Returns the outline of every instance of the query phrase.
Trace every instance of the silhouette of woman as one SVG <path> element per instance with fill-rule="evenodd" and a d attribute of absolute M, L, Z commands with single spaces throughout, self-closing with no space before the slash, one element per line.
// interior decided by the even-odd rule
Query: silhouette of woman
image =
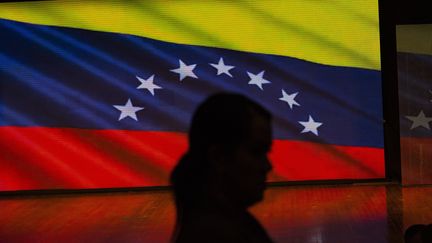
<path fill-rule="evenodd" d="M 173 236 L 173 242 L 237 242 L 272 242 L 265 230 L 255 218 L 247 211 L 248 207 L 262 200 L 265 187 L 266 176 L 271 168 L 267 155 L 270 150 L 272 141 L 271 122 L 271 114 L 258 104 L 242 95 L 230 93 L 220 93 L 211 96 L 200 105 L 193 116 L 189 134 L 189 146 L 188 150 L 176 166 L 171 176 L 177 211 L 176 227 Z"/>

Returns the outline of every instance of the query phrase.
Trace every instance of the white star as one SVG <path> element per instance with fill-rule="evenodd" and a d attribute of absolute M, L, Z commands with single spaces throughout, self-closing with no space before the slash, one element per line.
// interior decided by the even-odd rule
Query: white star
<path fill-rule="evenodd" d="M 298 92 L 290 94 L 288 95 L 282 88 L 282 97 L 278 99 L 286 102 L 287 102 L 291 110 L 293 108 L 293 104 L 294 105 L 300 106 L 300 104 L 299 104 L 294 100 L 298 93 Z"/>
<path fill-rule="evenodd" d="M 309 120 L 306 122 L 299 121 L 300 124 L 304 126 L 304 128 L 302 132 L 301 133 L 311 132 L 318 136 L 318 132 L 317 128 L 321 126 L 324 123 L 317 122 L 316 123 L 310 115 L 309 116 Z"/>
<path fill-rule="evenodd" d="M 405 116 L 405 117 L 413 122 L 411 127 L 410 130 L 412 130 L 417 127 L 421 126 L 429 130 L 430 130 L 429 122 L 431 122 L 432 120 L 432 118 L 430 117 L 426 117 L 422 109 L 419 114 L 416 116 Z"/>
<path fill-rule="evenodd" d="M 251 79 L 248 84 L 254 84 L 258 86 L 261 90 L 263 90 L 262 85 L 264 84 L 271 83 L 271 82 L 263 78 L 264 72 L 266 71 L 262 71 L 258 74 L 253 74 L 249 72 L 247 72 L 248 75 Z"/>
<path fill-rule="evenodd" d="M 121 113 L 119 119 L 118 119 L 119 121 L 123 119 L 123 118 L 130 117 L 135 120 L 138 121 L 136 116 L 136 112 L 144 109 L 144 107 L 141 107 L 133 106 L 131 101 L 129 98 L 127 102 L 124 106 L 120 105 L 112 105 L 117 109 L 121 111 Z"/>
<path fill-rule="evenodd" d="M 179 59 L 179 68 L 170 70 L 171 71 L 179 74 L 180 76 L 180 81 L 181 81 L 185 78 L 189 76 L 190 77 L 194 78 L 198 78 L 193 72 L 193 70 L 196 66 L 196 64 L 188 65 L 186 65 L 183 61 Z"/>
<path fill-rule="evenodd" d="M 229 76 L 231 77 L 233 76 L 229 73 L 229 69 L 230 70 L 236 66 L 225 65 L 224 62 L 223 58 L 221 57 L 219 60 L 218 64 L 216 64 L 210 63 L 210 65 L 217 69 L 217 75 L 220 75 L 224 73 Z"/>
<path fill-rule="evenodd" d="M 152 75 L 147 79 L 143 79 L 138 76 L 135 77 L 142 83 L 136 88 L 139 89 L 147 89 L 154 97 L 154 89 L 161 89 L 163 88 L 153 83 L 154 81 L 154 75 Z"/>

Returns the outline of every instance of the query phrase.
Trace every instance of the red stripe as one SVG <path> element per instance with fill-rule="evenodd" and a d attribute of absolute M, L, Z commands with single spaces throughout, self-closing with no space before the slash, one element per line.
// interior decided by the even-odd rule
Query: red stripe
<path fill-rule="evenodd" d="M 385 178 L 384 149 L 360 147 L 328 145 L 305 142 L 276 140 L 273 145 L 272 153 L 270 157 L 273 162 L 274 169 L 274 173 L 286 181 L 317 180 L 346 179 L 362 179 Z"/>
<path fill-rule="evenodd" d="M 72 189 L 95 188 L 135 187 L 167 185 L 170 171 L 187 148 L 186 135 L 182 133 L 111 130 L 96 130 L 64 128 L 18 127 L 0 127 L 0 191 L 46 189 Z M 288 181 L 311 180 L 384 178 L 384 156 L 383 149 L 322 145 L 305 142 L 299 142 L 275 140 L 271 157 L 274 169 L 268 181 Z"/>

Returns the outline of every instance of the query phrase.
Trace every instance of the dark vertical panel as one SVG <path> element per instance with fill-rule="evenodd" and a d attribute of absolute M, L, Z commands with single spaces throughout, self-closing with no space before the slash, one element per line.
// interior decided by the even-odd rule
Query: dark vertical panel
<path fill-rule="evenodd" d="M 386 178 L 392 181 L 401 181 L 400 151 L 399 136 L 399 117 L 397 71 L 396 55 L 395 30 L 394 18 L 395 10 L 394 2 L 388 1 L 379 1 L 380 20 L 381 54 L 382 71 L 383 97 L 384 132 L 385 146 L 386 174 Z"/>

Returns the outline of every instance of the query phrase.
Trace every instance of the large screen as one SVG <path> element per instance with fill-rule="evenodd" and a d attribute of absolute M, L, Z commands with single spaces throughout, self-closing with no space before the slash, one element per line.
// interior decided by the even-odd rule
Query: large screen
<path fill-rule="evenodd" d="M 273 170 L 268 178 L 269 182 L 385 178 L 378 6 L 377 0 L 337 1 L 186 1 L 53 1 L 9 2 L 0 5 L 0 191 L 29 190 L 140 187 L 169 185 L 169 173 L 187 148 L 187 130 L 194 110 L 207 96 L 219 91 L 231 91 L 244 94 L 267 108 L 273 115 L 273 145 L 271 155 Z"/>

